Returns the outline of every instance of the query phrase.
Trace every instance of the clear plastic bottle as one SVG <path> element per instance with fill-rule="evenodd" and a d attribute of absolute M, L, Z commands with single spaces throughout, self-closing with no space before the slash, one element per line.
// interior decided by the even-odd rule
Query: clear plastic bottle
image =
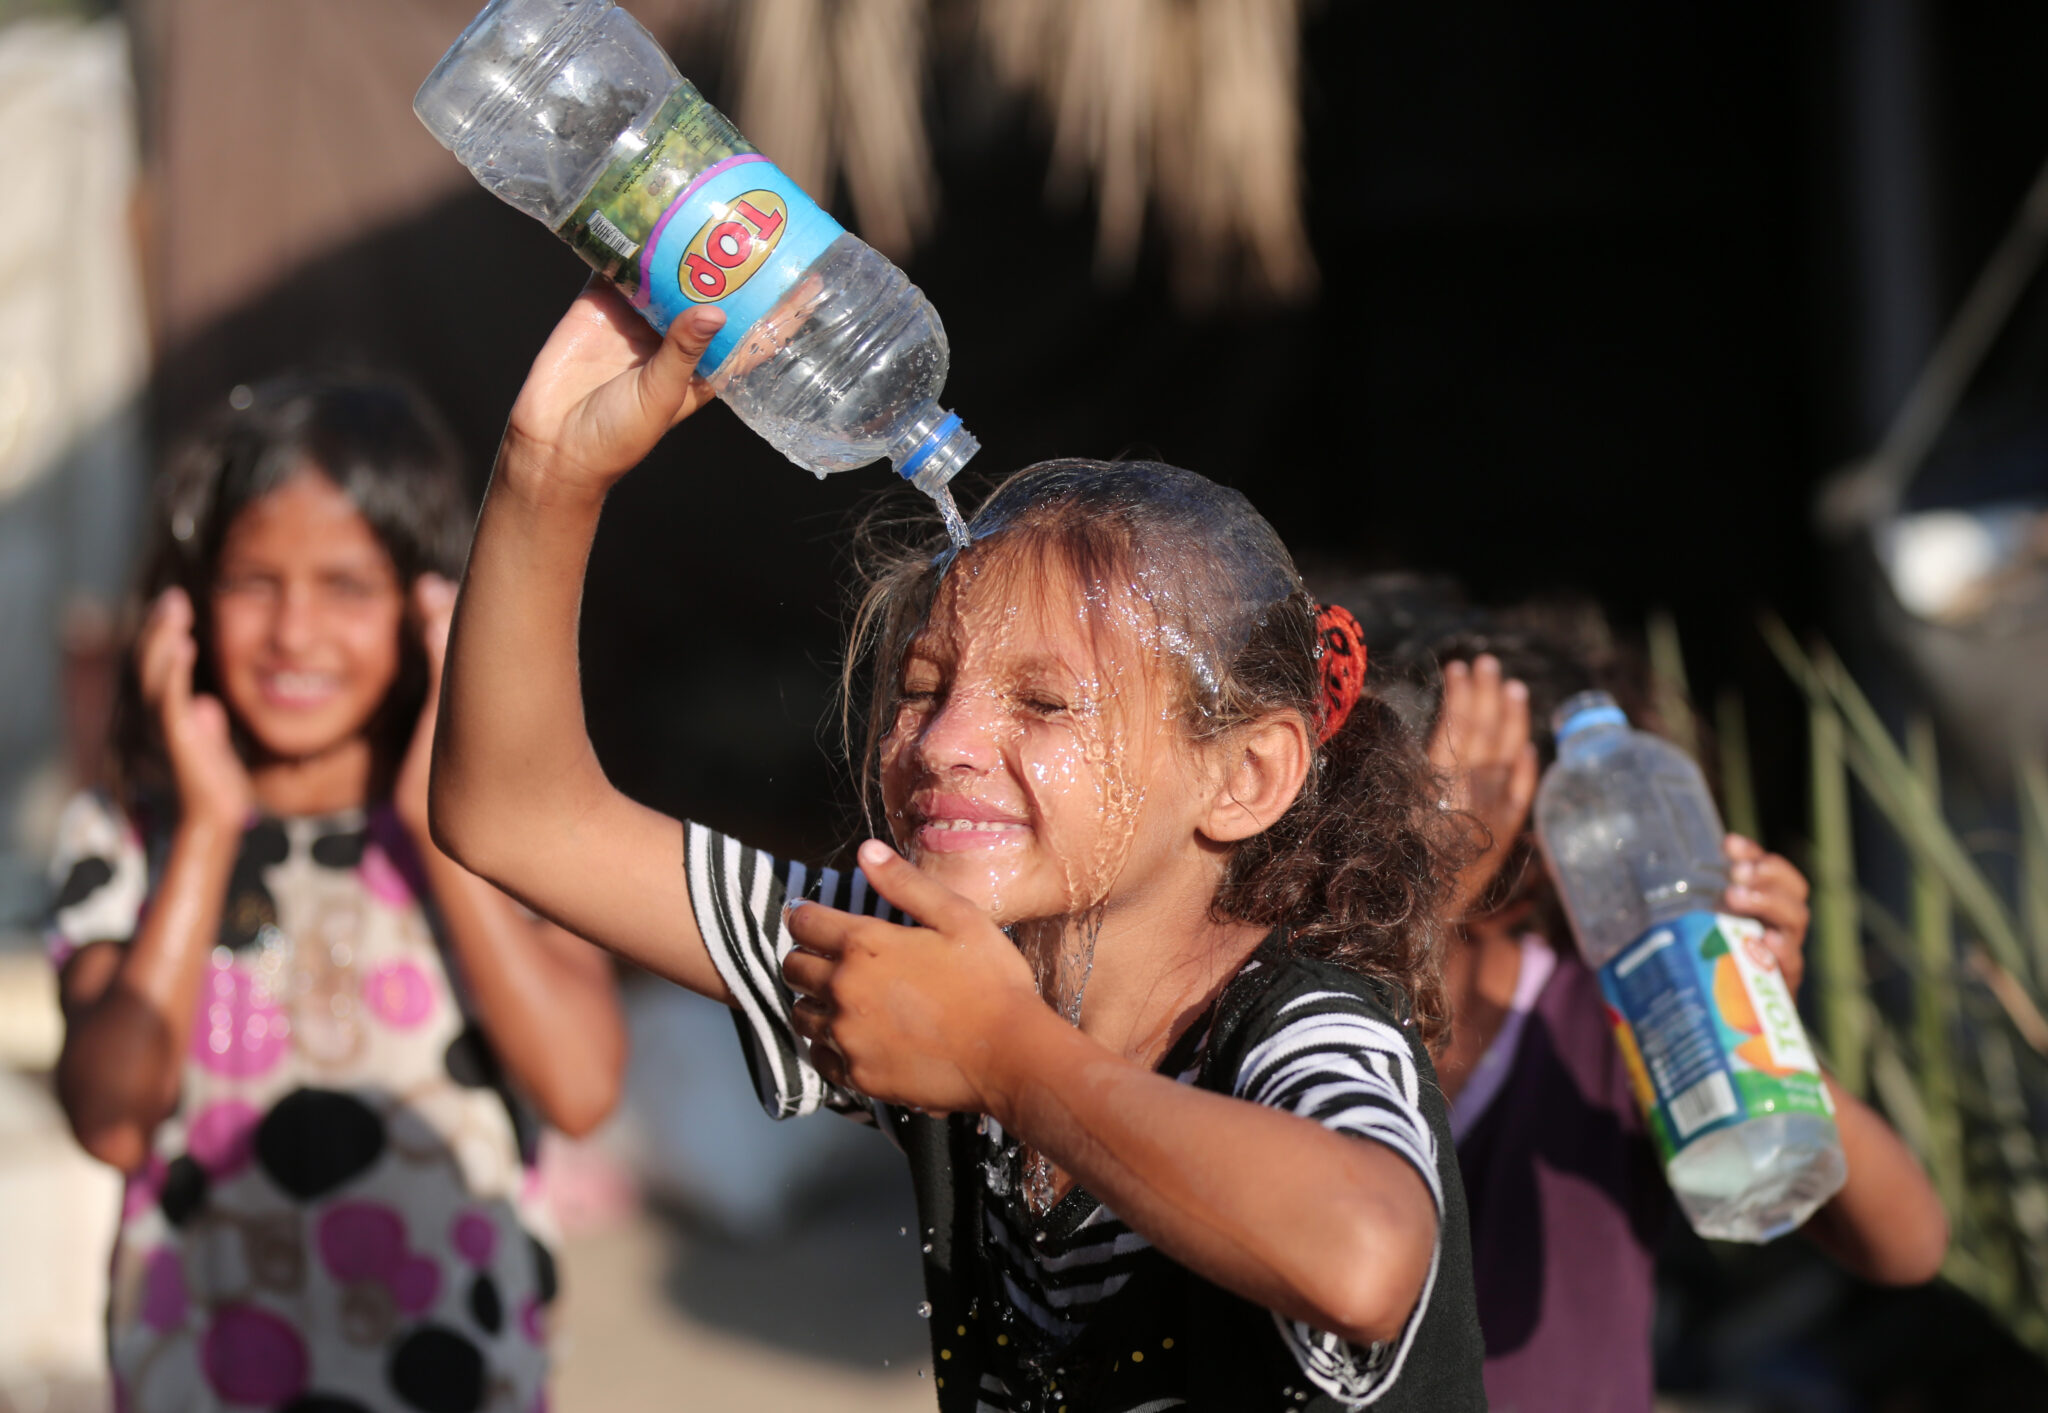
<path fill-rule="evenodd" d="M 716 303 L 728 316 L 699 369 L 740 418 L 795 463 L 821 476 L 889 458 L 899 473 L 951 507 L 945 485 L 978 448 L 976 439 L 937 403 L 950 363 L 944 327 L 926 299 L 890 261 L 844 230 L 747 141 L 678 71 L 651 34 L 610 0 L 490 0 L 430 74 L 415 99 L 416 115 L 488 190 L 553 230 L 624 291 L 658 330 L 695 303 Z"/>
<path fill-rule="evenodd" d="M 1697 765 L 1682 751 L 1653 735 L 1632 730 L 1611 695 L 1588 691 L 1566 701 L 1555 717 L 1558 758 L 1541 783 L 1534 812 L 1543 850 L 1586 962 L 1596 968 L 1609 1016 L 1675 1196 L 1697 1232 L 1716 1239 L 1766 1242 L 1798 1226 L 1840 1188 L 1846 1172 L 1830 1100 L 1788 989 L 1755 921 L 1718 912 L 1727 881 L 1720 820 Z"/>

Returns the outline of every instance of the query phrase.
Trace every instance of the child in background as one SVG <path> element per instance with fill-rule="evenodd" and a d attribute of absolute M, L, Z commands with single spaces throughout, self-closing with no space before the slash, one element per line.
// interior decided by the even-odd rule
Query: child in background
<path fill-rule="evenodd" d="M 540 1408 L 546 1383 L 545 1313 L 556 1279 L 532 1199 L 536 1137 L 524 1100 L 564 1131 L 586 1132 L 612 1108 L 620 1083 L 625 1040 L 606 958 L 590 946 L 529 914 L 436 849 L 426 827 L 426 790 L 440 668 L 467 529 L 453 443 L 407 393 L 377 384 L 278 382 L 241 398 L 167 475 L 145 586 L 148 604 L 117 720 L 118 799 L 82 795 L 63 816 L 52 940 L 68 1027 L 56 1083 L 80 1143 L 130 1177 L 113 1263 L 109 1340 L 117 1407 L 136 1413 L 256 1406 L 313 1413 Z"/>
<path fill-rule="evenodd" d="M 1450 783 L 1450 801 L 1483 827 L 1485 850 L 1458 879 L 1464 917 L 1445 967 L 1455 1023 L 1438 1060 L 1471 1209 L 1477 1294 L 1487 1350 L 1486 1387 L 1495 1413 L 1553 1410 L 1650 1410 L 1654 1399 L 1650 1341 L 1655 1246 L 1675 1207 L 1628 1081 L 1593 974 L 1580 960 L 1528 824 L 1540 769 L 1554 751 L 1547 726 L 1556 707 L 1575 692 L 1597 687 L 1611 692 L 1643 722 L 1641 674 L 1627 672 L 1597 611 L 1558 602 L 1490 613 L 1463 608 L 1451 591 L 1372 581 L 1343 586 L 1359 602 L 1396 605 L 1377 667 L 1429 735 L 1431 757 Z M 1933 1278 L 1946 1251 L 1946 1219 L 1919 1165 L 1883 1120 L 1829 1079 L 1848 1170 L 1847 1184 L 1802 1230 L 1847 1270 L 1871 1281 L 1909 1285 Z M 1725 840 L 1732 882 L 1722 906 L 1766 924 L 1766 940 L 1796 995 L 1802 972 L 1808 884 L 1787 860 L 1738 835 Z"/>
<path fill-rule="evenodd" d="M 855 626 L 855 655 L 874 673 L 864 748 L 850 752 L 886 823 L 850 875 L 789 863 L 635 805 L 608 784 L 586 740 L 577 679 L 577 615 L 583 572 L 605 493 L 710 394 L 693 370 L 720 316 L 692 310 L 661 340 L 610 287 L 589 288 L 542 351 L 513 411 L 456 616 L 433 784 L 436 833 L 457 856 L 562 924 L 737 1010 L 763 1104 L 777 1116 L 829 1107 L 868 1115 L 906 1151 L 919 1205 L 937 1393 L 942 1410 L 1482 1408 L 1459 1186 L 1425 1042 L 1441 1027 L 1437 927 L 1445 826 L 1417 746 L 1363 684 L 1355 637 L 1326 614 L 1333 649 L 1318 653 L 1318 616 L 1276 536 L 1239 495 L 1167 465 L 1053 462 L 1016 473 L 978 511 L 969 549 L 916 545 L 876 576 Z"/>

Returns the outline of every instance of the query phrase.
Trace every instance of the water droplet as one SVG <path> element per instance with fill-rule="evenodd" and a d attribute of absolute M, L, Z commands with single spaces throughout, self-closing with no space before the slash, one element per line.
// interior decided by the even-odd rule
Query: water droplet
<path fill-rule="evenodd" d="M 931 1316 L 933 1307 L 929 1301 L 925 1301 L 918 1304 L 917 1311 L 919 1317 L 928 1319 Z"/>
<path fill-rule="evenodd" d="M 933 1251 L 933 1243 L 928 1241 L 922 1244 L 922 1253 L 929 1254 Z"/>
<path fill-rule="evenodd" d="M 899 1236 L 907 1236 L 907 1226 L 899 1226 Z"/>

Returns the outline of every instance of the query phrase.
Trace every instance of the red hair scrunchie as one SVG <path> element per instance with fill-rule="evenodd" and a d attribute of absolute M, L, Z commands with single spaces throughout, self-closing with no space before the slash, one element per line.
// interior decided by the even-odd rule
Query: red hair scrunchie
<path fill-rule="evenodd" d="M 1318 663 L 1325 710 L 1318 741 L 1325 744 L 1342 728 L 1362 693 L 1366 677 L 1367 651 L 1360 624 L 1349 611 L 1338 605 L 1321 605 L 1315 618 L 1319 641 Z"/>

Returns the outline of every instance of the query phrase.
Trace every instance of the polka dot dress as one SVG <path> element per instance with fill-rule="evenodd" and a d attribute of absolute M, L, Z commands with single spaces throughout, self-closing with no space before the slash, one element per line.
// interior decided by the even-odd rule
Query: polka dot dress
<path fill-rule="evenodd" d="M 545 1406 L 546 1311 L 557 1289 L 553 1258 L 541 1241 L 532 1158 L 537 1131 L 464 1005 L 421 902 L 425 889 L 408 837 L 387 810 L 311 819 L 257 819 L 245 833 L 203 979 L 176 1111 L 158 1128 L 147 1164 L 129 1178 L 112 1269 L 110 1357 L 120 1413 L 260 1408 L 300 1413 L 530 1413 Z M 81 946 L 133 938 L 166 843 L 94 795 L 73 800 L 61 823 L 51 949 L 60 967 Z"/>

